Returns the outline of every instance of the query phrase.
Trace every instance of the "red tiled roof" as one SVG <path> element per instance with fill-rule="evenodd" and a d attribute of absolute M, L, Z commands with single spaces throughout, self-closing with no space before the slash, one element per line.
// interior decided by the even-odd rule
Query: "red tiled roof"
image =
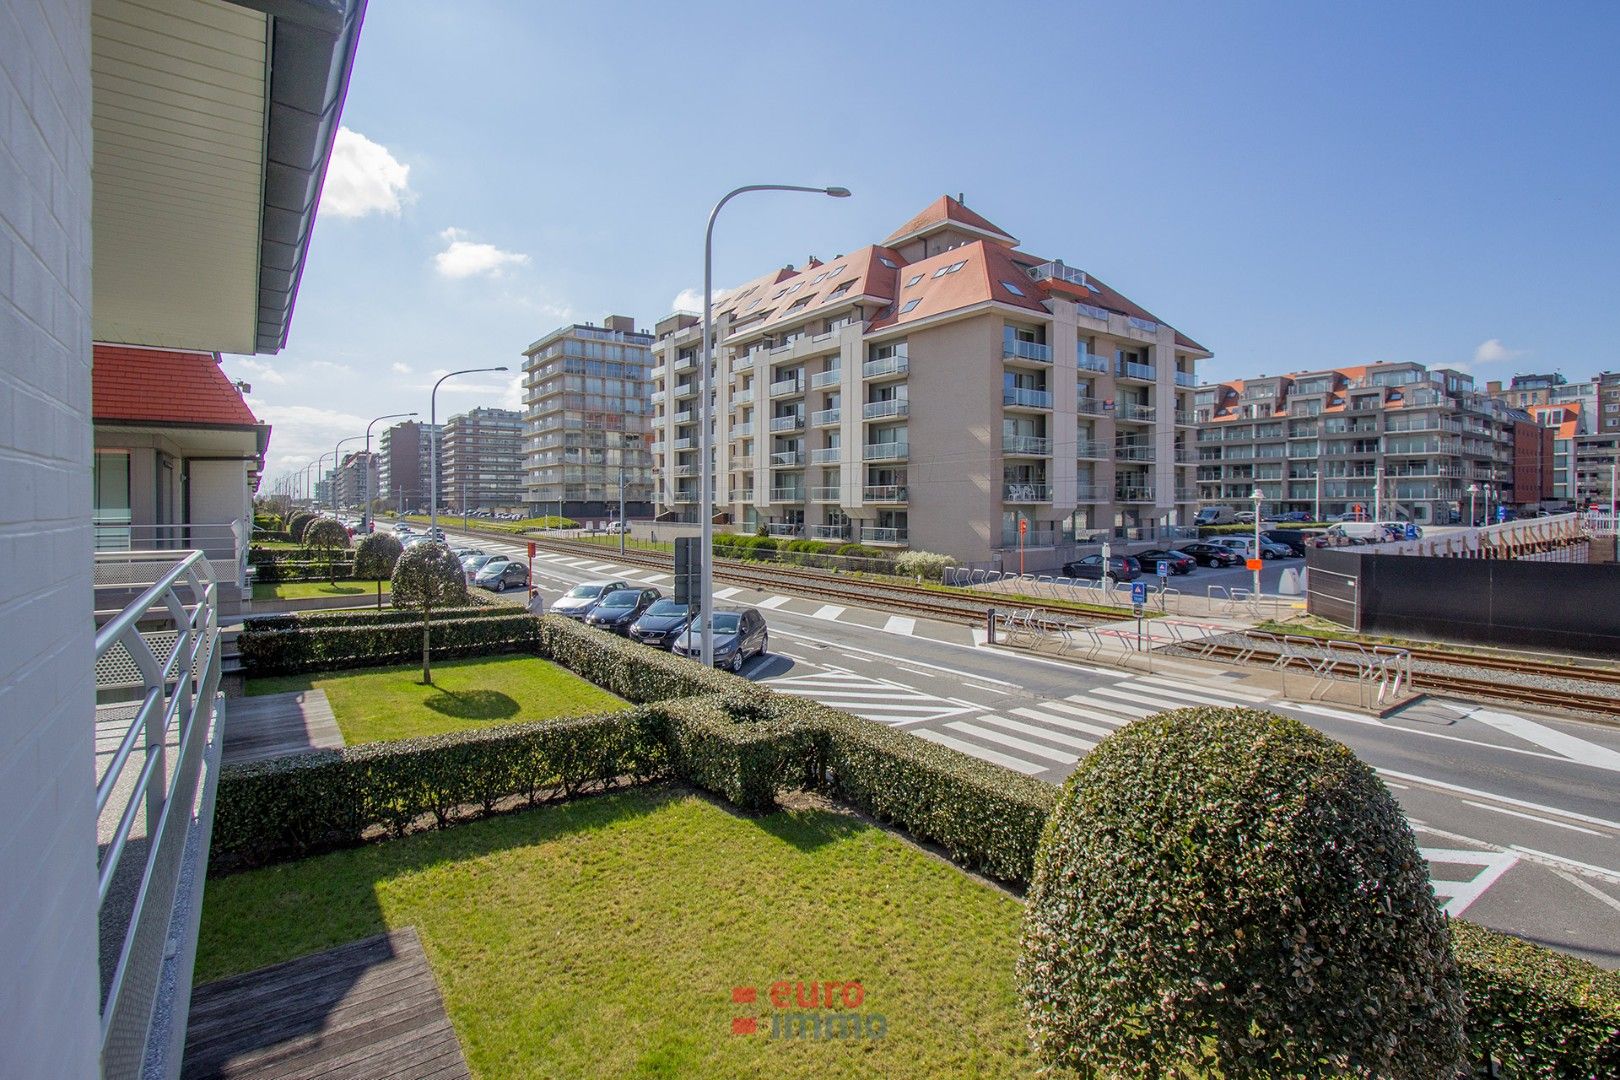
<path fill-rule="evenodd" d="M 1015 238 L 980 215 L 970 210 L 956 199 L 943 195 L 922 211 L 904 224 L 884 241 L 885 246 L 892 246 L 901 239 L 910 237 L 929 226 L 944 222 L 952 222 L 995 234 L 1010 243 L 1016 243 Z"/>
<path fill-rule="evenodd" d="M 221 370 L 215 354 L 96 344 L 93 350 L 93 420 L 98 421 L 126 421 L 245 428 L 259 423 L 234 385 Z"/>
<path fill-rule="evenodd" d="M 965 309 L 991 300 L 1043 313 L 1045 309 L 1038 298 L 1034 285 L 1013 261 L 1009 250 L 995 243 L 981 240 L 968 243 L 903 267 L 899 275 L 901 287 L 895 305 L 870 324 L 874 330 Z M 935 277 L 936 272 L 959 264 L 963 264 L 958 270 Z M 1022 297 L 1008 290 L 1004 282 L 1011 282 L 1023 292 Z M 907 312 L 904 308 L 914 300 L 919 302 Z M 914 286 L 907 283 L 921 277 Z"/>

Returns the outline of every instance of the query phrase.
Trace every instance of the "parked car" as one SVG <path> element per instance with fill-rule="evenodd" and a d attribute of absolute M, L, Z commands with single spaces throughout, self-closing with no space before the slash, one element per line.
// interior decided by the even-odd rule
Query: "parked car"
<path fill-rule="evenodd" d="M 628 533 L 629 529 L 626 523 L 621 521 L 609 521 L 605 527 L 605 532 L 611 534 Z"/>
<path fill-rule="evenodd" d="M 589 625 L 612 631 L 621 635 L 627 635 L 630 627 L 640 615 L 662 597 L 661 591 L 655 588 L 627 588 L 607 593 L 584 621 Z"/>
<path fill-rule="evenodd" d="M 1304 557 L 1308 545 L 1302 534 L 1302 530 L 1294 529 L 1273 529 L 1261 531 L 1261 539 L 1277 544 L 1288 547 L 1294 557 Z"/>
<path fill-rule="evenodd" d="M 1329 531 L 1346 537 L 1354 543 L 1365 544 L 1373 544 L 1382 543 L 1394 538 L 1392 534 L 1393 530 L 1378 522 L 1361 521 L 1343 521 L 1333 526 Z M 1404 539 L 1404 530 L 1401 535 Z"/>
<path fill-rule="evenodd" d="M 467 546 L 452 548 L 452 554 L 459 559 L 463 559 L 468 556 L 484 555 L 486 553 L 483 549 Z"/>
<path fill-rule="evenodd" d="M 1410 523 L 1402 521 L 1384 521 L 1379 523 L 1384 526 L 1394 539 L 1406 539 L 1408 528 L 1415 530 L 1414 539 L 1422 537 L 1423 533 L 1422 528 L 1414 523 Z"/>
<path fill-rule="evenodd" d="M 1304 511 L 1289 511 L 1278 516 L 1278 521 L 1301 523 L 1311 521 L 1311 515 Z"/>
<path fill-rule="evenodd" d="M 1191 542 L 1182 545 L 1177 549 L 1196 560 L 1200 565 L 1221 568 L 1240 564 L 1243 560 L 1239 554 L 1224 546 L 1206 542 Z"/>
<path fill-rule="evenodd" d="M 1195 570 L 1198 564 L 1193 557 L 1178 549 L 1151 549 L 1133 554 L 1132 558 L 1136 559 L 1145 572 L 1156 573 L 1158 561 L 1169 561 L 1171 572 L 1177 575 L 1187 574 Z"/>
<path fill-rule="evenodd" d="M 1220 537 L 1214 541 L 1217 545 L 1227 547 L 1239 553 L 1246 559 L 1254 556 L 1256 547 L 1254 536 L 1232 537 Z M 1262 559 L 1293 558 L 1293 549 L 1287 546 L 1263 539 L 1259 542 L 1258 557 Z"/>
<path fill-rule="evenodd" d="M 686 627 L 691 615 L 689 605 L 668 598 L 658 600 L 642 612 L 629 627 L 628 636 L 633 640 L 655 647 L 668 650 Z"/>
<path fill-rule="evenodd" d="M 527 587 L 529 580 L 528 568 L 524 562 L 497 557 L 484 564 L 474 577 L 473 584 L 497 592 L 502 592 L 509 587 Z"/>
<path fill-rule="evenodd" d="M 463 556 L 460 561 L 468 584 L 474 584 L 477 575 L 488 563 L 503 557 L 481 553 Z"/>
<path fill-rule="evenodd" d="M 1101 580 L 1104 575 L 1104 566 L 1101 554 L 1091 554 L 1079 560 L 1063 564 L 1062 571 L 1064 576 L 1080 580 Z M 1108 574 L 1115 581 L 1132 582 L 1142 575 L 1141 564 L 1132 556 L 1111 556 Z"/>
<path fill-rule="evenodd" d="M 1345 542 L 1343 538 L 1332 534 L 1328 529 L 1308 529 L 1299 531 L 1302 539 L 1307 547 L 1322 548 L 1328 548 L 1342 546 Z"/>
<path fill-rule="evenodd" d="M 738 610 L 718 610 L 712 617 L 713 635 L 713 656 L 715 666 L 728 668 L 734 672 L 739 672 L 748 659 L 768 652 L 768 635 L 763 614 L 755 608 Z M 703 625 L 695 623 L 683 632 L 671 648 L 672 654 L 691 658 L 701 658 Z"/>
<path fill-rule="evenodd" d="M 606 594 L 616 590 L 629 588 L 628 583 L 622 580 L 584 583 L 576 586 L 556 601 L 551 607 L 552 613 L 583 621 Z"/>

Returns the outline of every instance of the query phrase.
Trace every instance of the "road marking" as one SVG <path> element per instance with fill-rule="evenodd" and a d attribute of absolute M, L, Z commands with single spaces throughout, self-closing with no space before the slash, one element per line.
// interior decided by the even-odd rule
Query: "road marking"
<path fill-rule="evenodd" d="M 885 632 L 908 636 L 913 634 L 916 622 L 914 618 L 899 616 L 890 616 L 883 628 Z"/>
<path fill-rule="evenodd" d="M 1173 680 L 1165 676 L 1147 675 L 1139 677 L 1133 681 L 1151 685 L 1161 685 L 1169 689 L 1184 690 L 1191 688 L 1206 689 L 1239 700 L 1252 701 L 1258 703 L 1272 700 L 1279 695 L 1274 691 L 1258 692 L 1243 688 L 1228 686 L 1216 679 L 1179 679 Z"/>
<path fill-rule="evenodd" d="M 1130 705 L 1120 702 L 1087 697 L 1082 695 L 1070 695 L 1066 700 L 1085 704 L 1104 709 L 1113 713 L 1122 714 L 1125 719 L 1132 720 L 1154 715 L 1162 710 L 1154 708 L 1148 708 Z"/>
<path fill-rule="evenodd" d="M 1188 707 L 1186 703 L 1165 698 L 1157 698 L 1140 691 L 1115 689 L 1114 687 L 1095 687 L 1089 693 L 1100 695 L 1135 704 L 1139 703 L 1159 707 L 1154 711 L 1168 711 Z"/>
<path fill-rule="evenodd" d="M 1143 685 L 1140 680 L 1129 680 L 1116 685 L 1122 688 L 1138 688 L 1161 699 L 1179 700 L 1198 705 L 1226 705 L 1231 704 L 1242 705 L 1255 704 L 1246 698 L 1226 697 L 1220 691 L 1206 690 L 1200 685 L 1188 691 L 1162 689 L 1155 685 Z"/>
<path fill-rule="evenodd" d="M 1020 684 L 983 675 L 966 673 L 959 669 L 908 658 L 906 664 L 962 678 L 970 678 L 980 682 L 993 683 L 1015 689 L 1021 689 Z M 850 653 L 865 652 L 880 659 L 893 660 L 893 656 L 872 652 L 838 642 L 831 641 L 800 633 L 782 630 L 772 630 L 774 634 L 819 645 L 836 648 Z M 946 642 L 940 642 L 930 639 L 932 644 L 951 645 L 961 648 L 969 648 L 969 646 Z"/>
<path fill-rule="evenodd" d="M 740 588 L 734 587 L 728 587 L 714 592 L 714 598 L 722 600 L 727 600 L 735 596 L 744 591 Z"/>
<path fill-rule="evenodd" d="M 1574 762 L 1608 770 L 1620 772 L 1620 753 L 1525 718 L 1488 709 L 1476 709 L 1470 714 L 1471 718 L 1509 735 L 1553 751 Z"/>
<path fill-rule="evenodd" d="M 1549 866 L 1549 871 L 1591 895 L 1616 911 L 1620 911 L 1620 901 L 1599 889 L 1562 870 Z"/>
<path fill-rule="evenodd" d="M 1367 725 L 1383 727 L 1387 727 L 1375 718 L 1368 716 L 1346 712 L 1305 703 L 1299 703 L 1291 701 L 1278 703 L 1285 707 L 1305 713 Z"/>
<path fill-rule="evenodd" d="M 1047 766 L 1037 765 L 1012 756 L 995 751 L 931 730 L 919 730 L 914 732 L 916 736 L 953 749 L 988 762 L 1001 765 L 1026 775 L 1035 775 L 1045 771 Z"/>
<path fill-rule="evenodd" d="M 1595 836 L 1604 836 L 1599 831 L 1522 812 L 1501 807 L 1497 807 L 1472 800 L 1464 799 L 1460 801 L 1468 805 L 1498 813 Z"/>
<path fill-rule="evenodd" d="M 931 722 L 983 711 L 983 707 L 975 704 L 954 702 L 899 683 L 840 670 L 823 673 L 811 673 L 761 681 L 761 685 L 788 695 L 809 698 L 868 719 L 894 726 Z"/>
<path fill-rule="evenodd" d="M 835 621 L 846 611 L 845 607 L 836 605 L 826 604 L 820 607 L 811 617 L 822 620 L 831 621 Z"/>
<path fill-rule="evenodd" d="M 1078 760 L 1078 756 L 994 730 L 963 721 L 954 721 L 946 724 L 947 728 L 967 734 L 1064 765 L 1072 765 Z"/>
<path fill-rule="evenodd" d="M 1450 898 L 1441 909 L 1450 917 L 1459 917 L 1508 870 L 1519 862 L 1519 858 L 1511 853 L 1496 851 L 1474 851 L 1462 849 L 1420 849 L 1420 854 L 1429 862 L 1482 867 L 1481 871 L 1467 881 L 1460 882 L 1434 879 L 1431 871 L 1431 883 L 1436 893 Z"/>
<path fill-rule="evenodd" d="M 1515 844 L 1509 845 L 1510 849 L 1538 861 L 1545 861 L 1593 874 L 1620 884 L 1620 870 L 1613 869 L 1575 860 Z"/>
<path fill-rule="evenodd" d="M 1395 777 L 1399 779 L 1526 809 L 1550 814 L 1614 830 L 1620 831 L 1620 822 L 1613 821 L 1528 801 L 1518 799 L 1389 769 L 1378 768 L 1379 775 Z"/>
<path fill-rule="evenodd" d="M 1070 730 L 1079 731 L 1099 737 L 1106 737 L 1114 733 L 1114 728 L 1102 727 L 1028 707 L 1021 707 L 1010 710 L 1013 714 Z"/>
<path fill-rule="evenodd" d="M 778 608 L 790 602 L 790 597 L 777 595 L 773 595 L 761 601 L 756 605 L 758 608 L 770 610 Z"/>
<path fill-rule="evenodd" d="M 1041 738 L 1082 751 L 1088 751 L 1096 747 L 1096 741 L 1081 739 L 1055 732 L 1033 725 L 993 715 L 987 715 L 976 718 L 976 722 L 1005 728 Z"/>

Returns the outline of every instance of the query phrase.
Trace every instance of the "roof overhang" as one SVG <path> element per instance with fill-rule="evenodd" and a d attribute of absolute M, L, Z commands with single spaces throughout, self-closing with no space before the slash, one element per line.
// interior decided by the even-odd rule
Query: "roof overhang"
<path fill-rule="evenodd" d="M 363 0 L 94 0 L 92 12 L 93 232 L 93 335 L 99 341 L 238 353 L 274 352 L 284 345 L 365 8 Z"/>

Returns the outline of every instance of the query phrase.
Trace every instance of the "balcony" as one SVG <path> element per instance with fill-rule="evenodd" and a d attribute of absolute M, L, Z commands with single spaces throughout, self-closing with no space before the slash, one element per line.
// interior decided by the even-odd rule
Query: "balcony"
<path fill-rule="evenodd" d="M 862 416 L 866 420 L 895 418 L 907 416 L 909 412 L 909 400 L 902 398 L 869 402 L 863 405 Z"/>
<path fill-rule="evenodd" d="M 874 379 L 906 375 L 909 371 L 909 363 L 908 356 L 902 355 L 898 355 L 866 361 L 863 365 L 862 372 L 863 378 Z"/>
<path fill-rule="evenodd" d="M 754 357 L 752 353 L 748 353 L 734 358 L 731 364 L 731 372 L 735 374 L 742 373 L 752 370 L 754 366 Z"/>
<path fill-rule="evenodd" d="M 1153 365 L 1117 360 L 1115 371 L 1116 377 L 1148 382 L 1156 382 L 1156 371 Z"/>
<path fill-rule="evenodd" d="M 1076 303 L 1077 314 L 1098 320 L 1105 324 L 1109 322 L 1111 313 L 1106 309 L 1099 306 L 1085 303 Z"/>
<path fill-rule="evenodd" d="M 651 442 L 651 452 L 656 455 L 664 453 L 669 445 L 662 440 Z"/>
<path fill-rule="evenodd" d="M 1002 547 L 1013 548 L 1020 547 L 1050 547 L 1056 543 L 1056 530 L 1049 528 L 1032 528 L 1022 533 L 1016 529 L 1003 529 L 1001 536 Z"/>
<path fill-rule="evenodd" d="M 1016 340 L 1004 341 L 1003 352 L 1004 359 L 1016 359 L 1051 364 L 1051 348 L 1048 344 Z"/>
<path fill-rule="evenodd" d="M 678 452 L 695 448 L 698 440 L 694 437 L 684 437 L 675 439 L 672 444 L 673 449 Z"/>
<path fill-rule="evenodd" d="M 772 468 L 797 467 L 802 466 L 805 461 L 805 453 L 797 449 L 773 453 L 770 460 Z"/>
<path fill-rule="evenodd" d="M 735 504 L 740 503 L 752 502 L 754 498 L 754 492 L 752 488 L 739 488 L 728 491 L 728 502 Z"/>
<path fill-rule="evenodd" d="M 809 453 L 809 461 L 813 464 L 837 464 L 841 458 L 841 447 L 834 446 L 812 449 Z"/>
<path fill-rule="evenodd" d="M 878 545 L 905 545 L 908 541 L 908 530 L 900 528 L 872 527 L 862 527 L 860 537 L 862 543 Z"/>
<path fill-rule="evenodd" d="M 696 366 L 696 357 L 687 357 L 682 359 L 678 359 L 673 368 L 674 373 L 679 373 L 691 370 Z"/>
<path fill-rule="evenodd" d="M 694 418 L 694 414 L 692 410 L 688 409 L 677 413 L 673 416 L 673 421 L 677 426 L 693 422 Z"/>
<path fill-rule="evenodd" d="M 1080 415 L 1099 416 L 1108 415 L 1110 411 L 1106 408 L 1102 399 L 1081 395 L 1076 398 L 1076 413 Z"/>
<path fill-rule="evenodd" d="M 1155 447 L 1150 444 L 1142 443 L 1115 443 L 1114 454 L 1116 459 L 1124 461 L 1136 461 L 1143 462 L 1152 461 L 1156 459 Z"/>
<path fill-rule="evenodd" d="M 841 409 L 836 407 L 817 411 L 811 414 L 811 427 L 825 427 L 839 424 L 841 419 Z"/>
<path fill-rule="evenodd" d="M 1152 485 L 1145 486 L 1129 485 L 1116 485 L 1114 493 L 1114 501 L 1124 503 L 1152 503 L 1155 497 Z"/>
<path fill-rule="evenodd" d="M 696 489 L 682 489 L 675 492 L 671 498 L 672 504 L 691 504 L 697 502 L 699 493 Z"/>
<path fill-rule="evenodd" d="M 658 404 L 663 402 L 666 398 L 666 392 L 663 390 L 655 390 L 651 395 L 650 401 L 654 404 Z"/>
<path fill-rule="evenodd" d="M 788 486 L 786 487 L 774 487 L 770 489 L 770 501 L 774 503 L 795 503 L 805 501 L 805 489 L 800 486 Z"/>
<path fill-rule="evenodd" d="M 1106 358 L 1089 352 L 1082 345 L 1077 352 L 1077 367 L 1081 370 L 1102 373 L 1107 372 L 1109 366 Z"/>
<path fill-rule="evenodd" d="M 1042 483 L 1016 483 L 1010 482 L 1004 484 L 1004 501 L 1010 503 L 1046 503 L 1052 501 L 1052 486 Z"/>
<path fill-rule="evenodd" d="M 807 538 L 825 540 L 848 540 L 851 534 L 851 526 L 846 525 L 808 525 L 805 530 Z"/>
<path fill-rule="evenodd" d="M 1086 272 L 1077 268 L 1066 266 L 1060 259 L 1039 264 L 1030 273 L 1035 280 L 1059 280 L 1083 287 L 1088 287 Z"/>
<path fill-rule="evenodd" d="M 677 400 L 681 400 L 695 398 L 698 394 L 700 387 L 698 383 L 694 382 L 685 383 L 677 385 L 674 389 L 674 395 Z"/>
<path fill-rule="evenodd" d="M 1052 406 L 1052 396 L 1050 391 L 1017 387 L 1004 387 L 1003 398 L 1003 406 L 1050 410 Z"/>
<path fill-rule="evenodd" d="M 1078 502 L 1094 502 L 1107 501 L 1109 489 L 1103 485 L 1086 482 L 1076 484 L 1076 498 Z"/>
<path fill-rule="evenodd" d="M 1174 382 L 1177 387 L 1193 388 L 1198 385 L 1195 373 L 1185 372 L 1177 370 L 1174 374 Z"/>
<path fill-rule="evenodd" d="M 1174 414 L 1174 422 L 1176 426 L 1182 426 L 1186 427 L 1197 426 L 1198 423 L 1195 411 L 1181 410 L 1176 410 Z"/>
<path fill-rule="evenodd" d="M 904 485 L 866 485 L 863 489 L 863 501 L 870 503 L 905 503 L 909 501 L 908 487 Z"/>
<path fill-rule="evenodd" d="M 771 383 L 769 387 L 769 395 L 772 399 L 800 394 L 804 392 L 804 385 L 801 379 L 794 378 Z"/>
<path fill-rule="evenodd" d="M 1118 420 L 1137 422 L 1153 422 L 1156 417 L 1156 407 L 1121 401 L 1116 404 L 1115 415 Z"/>
<path fill-rule="evenodd" d="M 746 405 L 751 404 L 756 396 L 752 387 L 745 389 L 736 391 L 730 395 L 731 404 L 736 405 Z"/>
<path fill-rule="evenodd" d="M 840 497 L 840 488 L 836 485 L 823 485 L 809 487 L 809 501 L 816 503 L 837 503 Z"/>
<path fill-rule="evenodd" d="M 649 376 L 652 380 L 657 381 L 666 378 L 669 373 L 668 365 L 661 363 L 651 368 Z"/>
<path fill-rule="evenodd" d="M 1003 454 L 1029 456 L 1049 456 L 1051 441 L 1046 437 L 1027 435 L 1004 435 L 1002 441 Z"/>
<path fill-rule="evenodd" d="M 1178 487 L 1175 492 L 1175 499 L 1176 503 L 1195 502 L 1200 501 L 1197 488 Z"/>
<path fill-rule="evenodd" d="M 1149 334 L 1155 334 L 1159 331 L 1160 324 L 1152 320 L 1132 316 L 1127 318 L 1127 323 L 1129 327 L 1143 332 Z"/>
<path fill-rule="evenodd" d="M 813 388 L 821 388 L 839 384 L 842 374 L 841 369 L 833 367 L 833 369 L 812 374 L 808 384 Z"/>
<path fill-rule="evenodd" d="M 1110 457 L 1113 451 L 1113 445 L 1107 442 L 1096 440 L 1082 440 L 1077 443 L 1077 459 L 1094 460 L 1104 460 Z"/>
<path fill-rule="evenodd" d="M 791 432 L 802 430 L 804 426 L 804 416 L 801 412 L 773 417 L 770 423 L 770 432 L 775 433 Z"/>
<path fill-rule="evenodd" d="M 747 438 L 752 436 L 754 432 L 754 423 L 751 421 L 730 425 L 730 437 L 736 439 Z"/>
<path fill-rule="evenodd" d="M 788 523 L 772 522 L 766 524 L 767 534 L 774 537 L 796 537 L 800 535 L 803 527 L 797 523 Z M 776 501 L 793 501 L 791 500 L 772 500 Z"/>
<path fill-rule="evenodd" d="M 907 442 L 882 442 L 863 445 L 862 461 L 895 461 L 906 460 L 909 456 L 909 447 Z"/>
<path fill-rule="evenodd" d="M 694 464 L 673 466 L 672 472 L 675 477 L 689 477 L 698 475 L 698 466 Z"/>

